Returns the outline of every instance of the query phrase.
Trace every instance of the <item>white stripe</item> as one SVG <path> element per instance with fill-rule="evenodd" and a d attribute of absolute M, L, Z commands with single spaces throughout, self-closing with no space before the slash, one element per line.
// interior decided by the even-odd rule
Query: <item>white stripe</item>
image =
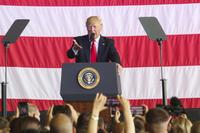
<path fill-rule="evenodd" d="M 124 68 L 124 70 L 122 74 L 122 82 L 121 80 L 122 85 L 123 91 L 122 90 L 124 96 L 129 99 L 149 99 L 162 98 L 162 91 L 160 79 L 160 68 L 158 67 L 146 67 L 142 68 L 138 67 L 140 68 Z M 167 94 L 168 98 L 172 97 L 173 96 L 177 96 L 181 98 L 198 98 L 200 97 L 200 93 L 199 89 L 200 73 L 200 66 L 178 66 L 174 67 L 164 67 L 164 78 L 167 79 Z"/>
<path fill-rule="evenodd" d="M 8 69 L 8 98 L 29 99 L 61 99 L 60 92 L 60 84 L 61 68 L 22 68 L 12 67 Z M 162 98 L 162 94 L 160 80 L 160 67 L 143 67 L 141 68 L 124 68 L 122 72 L 121 78 L 122 82 L 122 92 L 125 97 L 129 99 L 149 99 Z M 167 89 L 168 97 L 175 96 L 182 98 L 199 98 L 200 96 L 199 86 L 200 76 L 200 66 L 184 66 L 182 67 L 179 66 L 175 67 L 164 67 L 165 75 L 166 80 L 167 78 Z M 0 81 L 3 81 L 4 70 L 1 66 L 0 71 Z"/>
<path fill-rule="evenodd" d="M 49 68 L 51 69 L 45 68 L 23 68 L 12 67 L 8 68 L 8 94 L 7 92 L 8 98 L 25 99 L 52 99 L 50 100 L 58 99 L 62 99 L 60 95 L 59 89 L 60 87 L 60 81 L 61 69 Z M 0 71 L 1 75 L 0 76 L 0 81 L 3 81 L 4 79 L 4 70 L 1 66 Z"/>
<path fill-rule="evenodd" d="M 77 7 L 55 7 L 19 6 L 0 6 L 0 15 L 1 19 L 0 24 L 0 34 L 4 35 L 12 23 L 15 19 L 24 18 L 30 19 L 30 22 L 26 28 L 22 35 L 25 36 L 70 36 L 68 37 L 75 36 L 86 34 L 85 21 L 88 16 L 94 15 L 98 15 L 102 17 L 104 25 L 103 33 L 101 34 L 108 36 L 131 36 L 146 35 L 138 19 L 139 16 L 156 16 L 160 22 L 164 30 L 168 34 L 196 34 L 200 33 L 200 24 L 199 20 L 200 12 L 200 4 L 180 4 L 156 5 L 134 6 L 102 6 L 92 7 L 94 6 L 84 7 L 79 6 Z"/>

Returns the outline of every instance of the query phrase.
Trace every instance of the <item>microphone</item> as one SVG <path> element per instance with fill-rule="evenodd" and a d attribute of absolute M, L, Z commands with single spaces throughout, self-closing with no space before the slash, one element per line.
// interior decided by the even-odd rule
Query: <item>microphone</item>
<path fill-rule="evenodd" d="M 90 42 L 94 41 L 95 37 L 94 39 L 95 35 L 95 33 L 91 33 L 90 37 L 89 38 Z"/>

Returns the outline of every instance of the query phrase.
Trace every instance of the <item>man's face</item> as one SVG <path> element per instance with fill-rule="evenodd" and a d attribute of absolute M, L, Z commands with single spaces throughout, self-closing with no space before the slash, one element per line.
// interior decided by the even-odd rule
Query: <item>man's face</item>
<path fill-rule="evenodd" d="M 88 25 L 87 26 L 88 35 L 90 36 L 92 32 L 93 33 L 96 35 L 94 37 L 95 39 L 100 36 L 100 34 L 102 30 L 102 24 L 100 22 L 96 21 L 94 21 L 94 22 Z"/>

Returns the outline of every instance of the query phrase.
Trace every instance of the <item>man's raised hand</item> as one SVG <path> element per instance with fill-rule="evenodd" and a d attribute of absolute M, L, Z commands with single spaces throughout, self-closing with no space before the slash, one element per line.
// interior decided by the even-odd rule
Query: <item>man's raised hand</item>
<path fill-rule="evenodd" d="M 74 50 L 80 51 L 82 48 L 82 46 L 78 44 L 76 40 L 74 38 L 73 41 L 73 46 Z"/>

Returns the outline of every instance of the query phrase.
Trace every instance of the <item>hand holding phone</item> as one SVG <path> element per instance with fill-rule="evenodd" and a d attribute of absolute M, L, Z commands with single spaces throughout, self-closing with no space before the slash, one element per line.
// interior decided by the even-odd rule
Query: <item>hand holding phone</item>
<path fill-rule="evenodd" d="M 18 105 L 19 111 L 19 115 L 20 117 L 24 116 L 28 116 L 28 103 L 26 102 L 19 102 Z"/>

